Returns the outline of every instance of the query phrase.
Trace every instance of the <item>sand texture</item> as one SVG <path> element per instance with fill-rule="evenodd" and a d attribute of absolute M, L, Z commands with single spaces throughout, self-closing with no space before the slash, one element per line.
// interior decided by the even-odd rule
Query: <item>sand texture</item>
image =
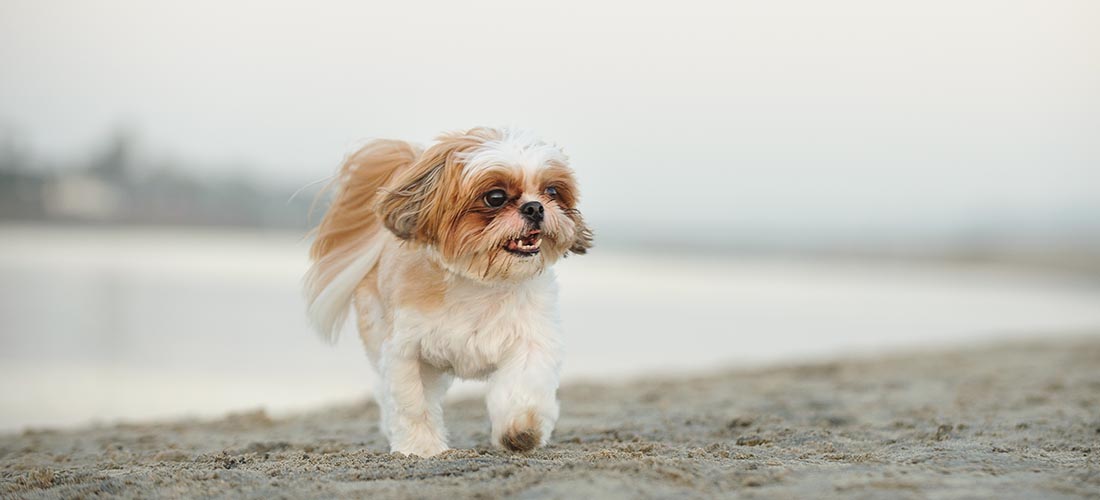
<path fill-rule="evenodd" d="M 377 430 L 375 405 L 366 403 L 273 420 L 261 411 L 228 416 L 222 420 L 129 424 L 69 431 L 32 431 L 0 437 L 0 497 L 26 498 L 113 496 L 136 498 L 223 497 L 259 498 L 344 497 L 369 498 L 586 498 L 1100 498 L 1100 340 L 1078 338 L 782 367 L 611 385 L 571 384 L 561 390 L 562 416 L 550 447 L 527 454 L 513 454 L 489 448 L 486 413 L 480 400 L 456 401 L 446 408 L 454 450 L 429 460 L 390 454 Z"/>

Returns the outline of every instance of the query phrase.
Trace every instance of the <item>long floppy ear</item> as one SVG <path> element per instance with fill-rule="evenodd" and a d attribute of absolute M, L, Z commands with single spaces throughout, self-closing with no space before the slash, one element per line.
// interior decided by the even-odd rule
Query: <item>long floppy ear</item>
<path fill-rule="evenodd" d="M 385 227 L 401 239 L 432 243 L 437 232 L 444 223 L 446 207 L 442 206 L 440 190 L 455 184 L 462 169 L 460 153 L 472 150 L 493 137 L 488 129 L 473 129 L 465 133 L 444 135 L 438 138 L 438 143 L 426 150 L 414 164 L 394 177 L 382 190 L 380 198 L 375 206 L 375 210 Z"/>
<path fill-rule="evenodd" d="M 569 251 L 575 254 L 585 254 L 593 245 L 593 232 L 586 224 L 579 210 L 573 209 L 568 214 L 575 224 L 576 232 L 575 239 Z"/>
<path fill-rule="evenodd" d="M 422 238 L 426 236 L 422 222 L 427 211 L 431 210 L 433 194 L 440 181 L 445 163 L 445 159 L 430 158 L 425 155 L 409 169 L 403 172 L 390 182 L 390 187 L 384 188 L 375 209 L 386 228 L 399 238 L 405 240 Z"/>

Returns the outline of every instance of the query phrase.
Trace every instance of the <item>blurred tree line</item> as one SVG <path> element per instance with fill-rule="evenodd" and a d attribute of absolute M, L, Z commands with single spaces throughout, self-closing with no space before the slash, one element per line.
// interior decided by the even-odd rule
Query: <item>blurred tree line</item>
<path fill-rule="evenodd" d="M 275 186 L 263 185 L 240 174 L 222 176 L 193 174 L 187 164 L 174 161 L 152 161 L 137 154 L 138 142 L 132 134 L 121 130 L 115 132 L 84 160 L 58 164 L 38 158 L 10 132 L 0 131 L 0 221 L 18 221 L 50 223 L 229 226 L 266 228 L 304 229 L 309 226 L 308 215 L 319 185 L 295 194 L 298 186 Z"/>

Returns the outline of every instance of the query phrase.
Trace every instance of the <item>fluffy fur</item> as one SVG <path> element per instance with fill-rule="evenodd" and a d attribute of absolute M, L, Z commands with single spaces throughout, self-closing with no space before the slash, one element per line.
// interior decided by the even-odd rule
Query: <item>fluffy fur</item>
<path fill-rule="evenodd" d="M 566 156 L 558 147 L 540 140 L 529 133 L 506 129 L 477 128 L 445 135 L 425 151 L 403 141 L 375 140 L 347 158 L 339 173 L 333 203 L 317 229 L 311 252 L 312 265 L 304 281 L 309 315 L 315 328 L 327 339 L 334 340 L 351 309 L 370 360 L 381 377 L 376 393 L 382 416 L 381 428 L 393 451 L 429 457 L 448 449 L 441 401 L 454 376 L 489 381 L 487 400 L 494 445 L 523 452 L 547 443 L 558 416 L 557 392 L 560 366 L 556 281 L 550 266 L 569 253 L 584 254 L 593 238 L 577 208 L 578 190 Z M 494 207 L 488 195 L 495 192 L 504 203 Z"/>

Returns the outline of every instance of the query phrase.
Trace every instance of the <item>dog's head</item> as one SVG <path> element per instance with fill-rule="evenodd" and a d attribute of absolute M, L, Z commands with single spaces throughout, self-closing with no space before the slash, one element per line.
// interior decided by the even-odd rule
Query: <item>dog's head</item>
<path fill-rule="evenodd" d="M 385 226 L 399 238 L 426 246 L 451 271 L 482 281 L 509 281 L 527 278 L 542 271 L 570 252 L 583 255 L 592 243 L 592 235 L 577 208 L 578 188 L 566 156 L 557 146 L 542 141 L 525 132 L 507 129 L 476 128 L 465 132 L 442 136 L 410 167 L 398 173 L 383 190 L 376 209 Z"/>

